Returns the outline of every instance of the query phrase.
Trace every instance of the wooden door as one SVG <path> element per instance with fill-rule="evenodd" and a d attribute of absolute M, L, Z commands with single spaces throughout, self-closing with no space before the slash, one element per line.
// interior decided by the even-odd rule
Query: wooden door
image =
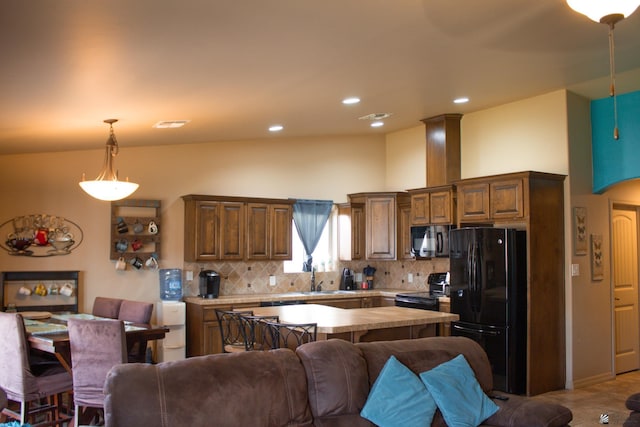
<path fill-rule="evenodd" d="M 638 262 L 637 213 L 635 209 L 614 208 L 612 214 L 612 268 L 614 303 L 615 353 L 615 370 L 616 374 L 640 368 L 638 297 Z"/>

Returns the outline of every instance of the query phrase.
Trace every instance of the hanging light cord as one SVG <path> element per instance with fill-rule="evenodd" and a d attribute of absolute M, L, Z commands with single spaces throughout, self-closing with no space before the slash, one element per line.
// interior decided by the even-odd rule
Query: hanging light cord
<path fill-rule="evenodd" d="M 618 119 L 617 114 L 617 101 L 615 83 L 615 53 L 614 36 L 614 32 L 615 22 L 609 22 L 609 31 L 608 35 L 609 43 L 609 51 L 610 73 L 610 95 L 613 99 L 614 115 L 614 131 L 613 136 L 615 140 L 619 139 Z"/>

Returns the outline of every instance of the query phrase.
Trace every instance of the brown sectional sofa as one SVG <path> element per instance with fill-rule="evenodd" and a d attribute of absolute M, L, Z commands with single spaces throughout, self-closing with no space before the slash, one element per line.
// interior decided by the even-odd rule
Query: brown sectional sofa
<path fill-rule="evenodd" d="M 303 345 L 294 352 L 286 349 L 272 351 L 209 355 L 155 365 L 137 364 L 118 365 L 109 373 L 105 387 L 105 418 L 107 427 L 172 426 L 265 426 L 367 427 L 374 425 L 360 416 L 371 387 L 391 354 L 416 373 L 424 372 L 460 354 L 465 356 L 483 390 L 492 396 L 492 377 L 488 360 L 482 348 L 473 341 L 462 337 L 433 337 L 420 339 L 352 344 L 342 340 L 319 341 Z M 496 393 L 509 398 L 495 401 L 500 409 L 482 425 L 521 427 L 565 426 L 573 419 L 570 410 L 562 406 L 536 401 L 526 397 Z M 439 410 L 433 419 L 432 426 L 446 426 Z"/>

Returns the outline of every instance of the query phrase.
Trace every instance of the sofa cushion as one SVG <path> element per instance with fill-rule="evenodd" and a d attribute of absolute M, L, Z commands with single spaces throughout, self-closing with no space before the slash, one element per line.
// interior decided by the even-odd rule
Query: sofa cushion
<path fill-rule="evenodd" d="M 627 408 L 633 411 L 640 411 L 640 393 L 637 393 L 630 395 L 627 399 L 625 403 Z"/>
<path fill-rule="evenodd" d="M 308 404 L 307 385 L 305 372 L 299 360 L 291 350 L 282 349 L 273 351 L 210 355 L 154 365 L 140 364 L 124 364 L 115 366 L 108 375 L 105 386 L 105 417 L 108 426 L 128 427 L 153 426 L 194 426 L 203 425 L 220 427 L 243 426 L 273 427 L 280 426 L 309 426 L 313 424 Z"/>
<path fill-rule="evenodd" d="M 371 385 L 376 380 L 382 368 L 392 354 L 402 363 L 410 369 L 417 375 L 433 368 L 453 358 L 459 354 L 463 354 L 474 372 L 476 378 L 483 390 L 487 392 L 493 389 L 493 379 L 489 362 L 486 354 L 480 345 L 471 339 L 463 337 L 432 337 L 420 339 L 364 343 L 356 344 L 365 358 Z"/>
<path fill-rule="evenodd" d="M 430 426 L 436 410 L 436 403 L 418 376 L 392 356 L 391 356 L 383 368 L 372 388 L 361 415 L 381 427 L 402 426 Z"/>
<path fill-rule="evenodd" d="M 562 405 L 540 401 L 522 396 L 500 393 L 499 394 L 508 398 L 505 400 L 493 400 L 501 409 L 484 422 L 485 424 L 506 427 L 518 427 L 522 426 L 535 427 L 560 427 L 569 425 L 572 419 L 572 414 L 570 410 Z"/>
<path fill-rule="evenodd" d="M 351 427 L 364 426 L 371 426 L 369 422 L 359 416 L 361 410 L 366 402 L 370 387 L 368 379 L 366 362 L 357 346 L 341 339 L 332 339 L 327 341 L 318 341 L 305 344 L 296 348 L 296 353 L 302 363 L 307 376 L 309 404 L 316 426 L 338 426 L 343 425 Z"/>
<path fill-rule="evenodd" d="M 484 392 L 477 381 L 473 372 L 463 355 L 459 355 L 449 361 L 441 364 L 430 370 L 420 374 L 420 378 L 424 382 L 436 403 L 449 427 L 471 427 L 478 426 L 484 420 L 488 418 L 498 410 L 498 406 L 491 401 Z"/>

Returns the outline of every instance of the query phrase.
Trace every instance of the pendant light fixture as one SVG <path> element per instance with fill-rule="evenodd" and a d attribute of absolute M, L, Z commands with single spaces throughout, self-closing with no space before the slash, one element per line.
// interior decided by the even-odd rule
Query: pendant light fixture
<path fill-rule="evenodd" d="M 633 13 L 640 5 L 640 0 L 566 0 L 568 5 L 574 10 L 586 16 L 596 22 L 608 25 L 610 77 L 610 95 L 613 99 L 614 113 L 614 127 L 613 136 L 615 140 L 619 139 L 619 134 L 617 118 L 617 105 L 615 83 L 615 60 L 614 37 L 614 29 L 616 24 Z"/>
<path fill-rule="evenodd" d="M 86 180 L 83 172 L 82 180 L 79 184 L 82 189 L 91 196 L 99 200 L 110 201 L 119 200 L 127 197 L 137 190 L 140 185 L 128 181 L 128 177 L 125 181 L 119 181 L 117 175 L 113 168 L 113 159 L 118 153 L 119 149 L 113 128 L 113 123 L 117 122 L 117 119 L 107 119 L 103 121 L 110 125 L 110 132 L 109 137 L 106 143 L 105 158 L 103 168 L 98 176 L 95 180 L 91 181 Z"/>

